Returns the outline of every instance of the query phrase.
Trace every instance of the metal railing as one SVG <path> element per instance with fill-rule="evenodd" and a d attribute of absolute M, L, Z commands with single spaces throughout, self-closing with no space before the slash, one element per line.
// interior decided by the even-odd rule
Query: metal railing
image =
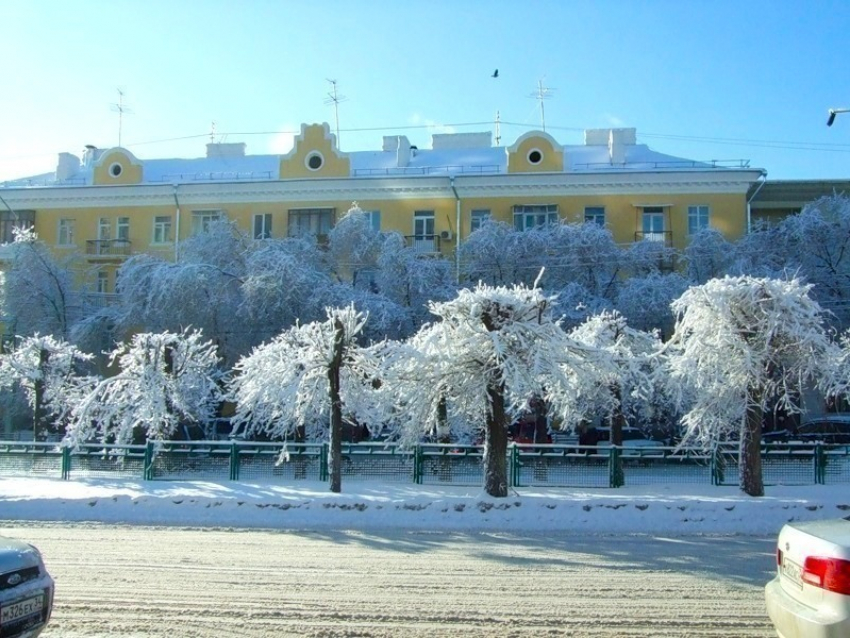
<path fill-rule="evenodd" d="M 101 239 L 97 240 L 86 240 L 86 254 L 90 256 L 125 257 L 131 255 L 131 242 L 127 239 Z"/>
<path fill-rule="evenodd" d="M 302 480 L 327 481 L 329 476 L 327 443 L 268 443 L 237 441 L 172 441 L 139 445 L 85 444 L 74 449 L 53 443 L 14 441 L 0 442 L 0 476 L 22 476 L 70 479 L 99 478 L 127 478 L 147 480 L 184 480 L 296 482 Z M 671 484 L 738 485 L 739 455 L 736 445 L 718 445 L 712 449 L 663 447 L 643 448 L 582 446 L 573 444 L 511 445 L 507 448 L 509 480 L 512 487 L 561 487 L 606 488 Z M 483 446 L 443 444 L 422 444 L 407 448 L 385 443 L 345 443 L 342 450 L 342 475 L 345 480 L 472 486 L 483 485 Z M 763 472 L 765 485 L 850 484 L 850 445 L 802 445 L 776 444 L 762 447 Z"/>
<path fill-rule="evenodd" d="M 436 254 L 440 252 L 440 243 L 441 237 L 437 234 L 420 234 L 418 235 L 409 235 L 405 236 L 406 245 L 413 248 L 419 254 Z"/>

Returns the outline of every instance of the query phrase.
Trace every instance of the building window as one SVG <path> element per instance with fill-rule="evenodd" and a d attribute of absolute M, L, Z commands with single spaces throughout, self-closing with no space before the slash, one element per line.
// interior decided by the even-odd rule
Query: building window
<path fill-rule="evenodd" d="M 129 241 L 129 232 L 130 222 L 129 217 L 120 217 L 117 219 L 116 230 L 116 239 L 125 241 Z"/>
<path fill-rule="evenodd" d="M 491 213 L 490 209 L 474 209 L 471 211 L 470 226 L 470 232 L 474 232 L 480 228 L 487 221 L 491 218 Z"/>
<path fill-rule="evenodd" d="M 642 225 L 643 239 L 662 242 L 665 241 L 665 217 L 663 207 L 648 206 L 643 208 Z"/>
<path fill-rule="evenodd" d="M 432 253 L 437 252 L 437 246 L 435 234 L 435 218 L 434 211 L 430 210 L 420 210 L 414 212 L 413 225 L 413 247 L 417 253 Z"/>
<path fill-rule="evenodd" d="M 59 219 L 58 236 L 58 245 L 63 246 L 71 246 L 75 244 L 75 235 L 74 231 L 75 223 L 74 219 L 67 218 Z"/>
<path fill-rule="evenodd" d="M 4 210 L 0 212 L 0 243 L 10 243 L 14 241 L 13 229 L 18 228 L 33 228 L 35 219 L 35 211 L 30 210 L 26 211 L 14 211 Z"/>
<path fill-rule="evenodd" d="M 317 171 L 323 166 L 324 160 L 322 154 L 317 151 L 312 151 L 305 159 L 305 164 L 309 170 L 313 171 Z"/>
<path fill-rule="evenodd" d="M 101 270 L 97 272 L 97 280 L 96 284 L 98 293 L 109 293 L 109 272 Z"/>
<path fill-rule="evenodd" d="M 113 177 L 118 177 L 122 174 L 123 170 L 122 165 L 116 162 L 110 165 L 109 170 L 109 174 Z"/>
<path fill-rule="evenodd" d="M 192 211 L 192 231 L 195 235 L 208 232 L 211 225 L 221 220 L 223 216 L 221 210 L 205 210 L 201 211 Z"/>
<path fill-rule="evenodd" d="M 556 224 L 559 220 L 558 206 L 551 204 L 549 205 L 516 205 L 513 207 L 514 223 L 515 230 L 528 230 L 548 224 Z"/>
<path fill-rule="evenodd" d="M 380 232 L 381 228 L 381 210 L 363 210 L 363 212 L 366 216 L 369 221 L 370 227 L 373 231 Z"/>
<path fill-rule="evenodd" d="M 695 234 L 700 231 L 709 227 L 709 207 L 705 205 L 688 206 L 688 233 L 691 235 Z"/>
<path fill-rule="evenodd" d="M 172 241 L 171 233 L 172 231 L 172 218 L 169 216 L 158 216 L 154 218 L 153 239 L 152 243 L 157 244 L 166 244 Z"/>
<path fill-rule="evenodd" d="M 601 227 L 605 227 L 605 211 L 604 207 L 588 206 L 590 207 L 585 207 L 584 220 L 587 223 L 594 223 Z"/>
<path fill-rule="evenodd" d="M 258 214 L 254 215 L 253 237 L 258 240 L 261 239 L 268 239 L 272 237 L 272 216 L 269 212 L 265 214 Z"/>
<path fill-rule="evenodd" d="M 529 163 L 536 165 L 541 163 L 543 159 L 543 155 L 541 151 L 535 148 L 530 151 L 527 156 Z"/>
<path fill-rule="evenodd" d="M 97 240 L 107 240 L 111 239 L 111 222 L 109 218 L 102 218 L 104 217 L 98 219 L 98 227 Z"/>
<path fill-rule="evenodd" d="M 288 212 L 288 236 L 293 237 L 310 236 L 323 237 L 328 234 L 333 225 L 335 213 L 335 208 L 316 208 L 314 209 L 290 209 Z"/>

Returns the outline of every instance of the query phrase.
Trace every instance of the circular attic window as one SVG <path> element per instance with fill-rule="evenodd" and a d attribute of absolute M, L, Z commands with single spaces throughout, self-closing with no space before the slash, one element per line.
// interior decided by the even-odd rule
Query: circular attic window
<path fill-rule="evenodd" d="M 320 169 L 323 165 L 324 161 L 323 157 L 320 153 L 316 152 L 311 152 L 307 157 L 305 162 L 308 169 L 315 171 Z"/>
<path fill-rule="evenodd" d="M 535 148 L 530 151 L 527 156 L 529 163 L 536 165 L 541 163 L 543 159 L 543 155 L 541 151 Z"/>
<path fill-rule="evenodd" d="M 111 164 L 109 168 L 109 173 L 113 178 L 118 177 L 123 173 L 123 168 L 121 164 L 116 162 Z"/>

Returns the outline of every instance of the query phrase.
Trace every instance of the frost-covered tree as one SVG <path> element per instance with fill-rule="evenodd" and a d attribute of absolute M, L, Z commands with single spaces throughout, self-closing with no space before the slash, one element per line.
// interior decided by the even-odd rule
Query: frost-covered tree
<path fill-rule="evenodd" d="M 668 273 L 628 278 L 620 284 L 616 300 L 615 307 L 627 320 L 631 327 L 645 331 L 660 330 L 662 337 L 668 337 L 672 334 L 675 318 L 670 308 L 670 304 L 684 293 L 691 283 L 678 273 Z"/>
<path fill-rule="evenodd" d="M 145 254 L 129 258 L 119 269 L 117 283 L 121 296 L 123 315 L 119 325 L 122 332 L 141 328 L 149 332 L 182 332 L 190 328 L 203 331 L 218 346 L 220 354 L 228 361 L 233 361 L 250 347 L 250 338 L 239 312 L 242 302 L 242 284 L 246 274 L 246 261 L 252 246 L 242 233 L 230 222 L 221 222 L 211 225 L 208 232 L 199 233 L 182 244 L 180 259 L 171 263 Z"/>
<path fill-rule="evenodd" d="M 239 312 L 244 327 L 253 333 L 252 348 L 300 322 L 305 323 L 322 320 L 325 316 L 325 308 L 334 305 L 337 299 L 336 282 L 330 273 L 326 258 L 318 248 L 313 238 L 289 238 L 268 241 L 250 255 L 246 265 L 247 272 L 241 288 L 244 302 Z M 240 354 L 248 354 L 250 348 Z"/>
<path fill-rule="evenodd" d="M 84 299 L 74 287 L 73 257 L 60 261 L 38 237 L 32 229 L 14 229 L 15 240 L 4 247 L 9 255 L 4 280 L 3 313 L 8 319 L 8 329 L 12 334 L 25 335 L 52 335 L 60 339 L 67 339 L 73 323 L 85 314 Z"/>
<path fill-rule="evenodd" d="M 92 356 L 82 352 L 72 345 L 47 335 L 36 335 L 22 340 L 19 345 L 7 353 L 0 355 L 0 387 L 11 388 L 18 384 L 25 393 L 33 415 L 33 433 L 35 441 L 51 433 L 61 433 L 63 423 L 70 409 L 94 382 L 92 378 L 80 373 L 80 365 L 91 360 Z"/>
<path fill-rule="evenodd" d="M 361 280 L 365 277 L 370 277 L 377 269 L 384 237 L 379 230 L 373 227 L 370 217 L 354 202 L 351 207 L 336 223 L 328 234 L 328 249 L 333 262 L 334 269 L 340 279 L 346 281 L 351 281 L 355 286 L 362 287 Z"/>
<path fill-rule="evenodd" d="M 375 280 L 379 292 L 395 303 L 410 310 L 414 322 L 418 326 L 426 322 L 429 316 L 427 307 L 429 302 L 449 299 L 455 294 L 456 288 L 451 263 L 442 258 L 418 253 L 416 249 L 405 245 L 404 238 L 396 233 L 388 233 L 384 240 L 378 262 L 379 268 Z"/>
<path fill-rule="evenodd" d="M 231 399 L 235 402 L 234 433 L 243 433 L 247 436 L 263 434 L 273 439 L 284 440 L 297 437 L 300 430 L 308 440 L 330 439 L 329 453 L 330 489 L 334 492 L 341 492 L 341 447 L 343 418 L 352 418 L 361 423 L 381 423 L 384 416 L 372 393 L 377 361 L 371 349 L 361 347 L 356 340 L 368 318 L 349 307 L 344 309 L 326 309 L 327 321 L 295 325 L 239 361 L 229 387 Z"/>
<path fill-rule="evenodd" d="M 459 250 L 459 259 L 461 267 L 461 280 L 471 284 L 482 283 L 493 286 L 500 286 L 520 284 L 530 285 L 535 281 L 542 267 L 546 264 L 548 247 L 551 237 L 550 229 L 546 226 L 528 231 L 519 231 L 507 223 L 488 220 L 462 243 Z"/>
<path fill-rule="evenodd" d="M 725 238 L 721 232 L 713 228 L 704 228 L 691 236 L 683 255 L 687 269 L 687 276 L 694 284 L 701 285 L 712 279 L 724 276 L 734 260 L 735 246 Z"/>
<path fill-rule="evenodd" d="M 663 372 L 659 355 L 661 344 L 658 334 L 637 330 L 628 326 L 626 320 L 615 311 L 603 313 L 592 317 L 569 333 L 572 339 L 593 349 L 594 356 L 588 359 L 590 373 L 595 376 L 595 383 L 590 387 L 590 395 L 582 396 L 580 392 L 566 398 L 574 404 L 568 414 L 575 420 L 590 420 L 599 415 L 610 427 L 610 441 L 612 445 L 619 446 L 623 445 L 622 430 L 630 416 L 640 419 L 650 408 L 657 387 L 663 386 L 660 377 Z M 616 485 L 623 485 L 623 472 L 621 463 L 616 463 L 613 480 Z"/>
<path fill-rule="evenodd" d="M 117 367 L 118 373 L 101 381 L 88 392 L 72 410 L 66 441 L 73 446 L 93 439 L 127 445 L 140 438 L 156 441 L 170 440 L 177 432 L 180 426 L 190 424 L 207 425 L 215 415 L 223 397 L 222 378 L 215 343 L 204 339 L 201 331 L 187 331 L 180 333 L 163 332 L 135 334 L 131 341 L 116 348 L 111 354 L 111 365 Z"/>
<path fill-rule="evenodd" d="M 445 423 L 464 424 L 468 431 L 484 431 L 484 489 L 491 497 L 507 496 L 507 436 L 509 423 L 534 399 L 540 397 L 556 412 L 563 403 L 562 398 L 575 392 L 575 386 L 590 382 L 590 376 L 581 373 L 585 349 L 571 341 L 551 313 L 552 298 L 545 296 L 539 289 L 522 286 L 493 287 L 480 284 L 474 289 L 461 290 L 454 300 L 429 305 L 439 321 L 424 327 L 409 341 L 385 352 L 381 391 L 392 396 L 396 404 L 402 442 L 414 442 L 423 434 L 437 431 Z"/>
<path fill-rule="evenodd" d="M 690 391 L 693 401 L 683 419 L 687 437 L 708 444 L 730 434 L 738 436 L 740 443 L 740 487 L 751 496 L 764 495 L 760 452 L 763 413 L 769 406 L 777 405 L 791 412 L 800 411 L 796 401 L 807 383 L 818 383 L 824 364 L 834 356 L 833 347 L 823 327 L 821 307 L 810 297 L 811 285 L 803 285 L 800 281 L 745 277 L 725 277 L 691 288 L 672 304 L 677 322 L 668 353 L 671 378 L 680 388 L 680 398 Z"/>

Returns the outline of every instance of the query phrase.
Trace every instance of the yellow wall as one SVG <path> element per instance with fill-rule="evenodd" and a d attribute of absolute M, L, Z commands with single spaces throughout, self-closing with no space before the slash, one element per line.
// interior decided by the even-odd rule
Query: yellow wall
<path fill-rule="evenodd" d="M 330 133 L 329 126 L 325 124 L 302 125 L 301 134 L 296 138 L 293 150 L 287 155 L 281 158 L 280 167 L 280 179 L 297 178 L 340 177 L 350 177 L 350 162 L 347 156 L 337 151 L 335 136 Z M 309 155 L 320 153 L 322 164 L 318 169 L 313 170 L 308 165 Z"/>
<path fill-rule="evenodd" d="M 529 133 L 520 137 L 515 144 L 508 149 L 507 173 L 562 172 L 564 168 L 564 154 L 561 147 L 555 140 L 545 133 Z M 537 164 L 530 161 L 530 155 L 534 150 L 541 154 L 541 158 Z"/>
<path fill-rule="evenodd" d="M 143 169 L 141 164 L 130 152 L 120 148 L 116 148 L 105 152 L 97 161 L 93 168 L 93 184 L 98 185 L 118 185 L 141 184 Z M 113 171 L 114 166 L 120 167 L 120 173 L 116 176 Z"/>

